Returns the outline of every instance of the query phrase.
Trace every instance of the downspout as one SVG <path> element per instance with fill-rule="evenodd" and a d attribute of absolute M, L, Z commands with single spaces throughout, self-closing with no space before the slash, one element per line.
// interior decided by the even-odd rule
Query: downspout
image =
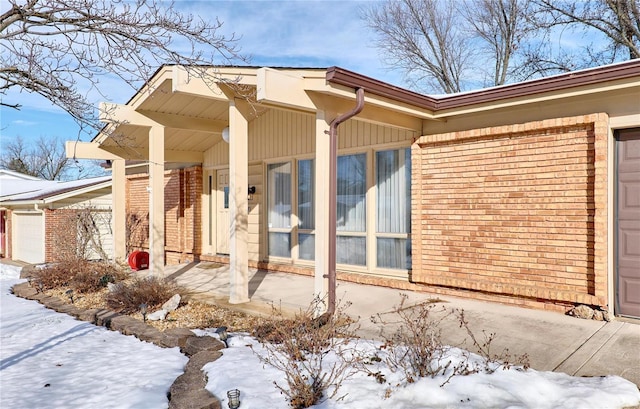
<path fill-rule="evenodd" d="M 329 247 L 328 251 L 329 255 L 328 264 L 329 268 L 328 275 L 324 277 L 328 279 L 328 308 L 325 315 L 330 316 L 335 312 L 336 304 L 336 254 L 337 212 L 337 129 L 340 124 L 360 113 L 364 106 L 364 88 L 358 88 L 356 91 L 356 105 L 354 109 L 335 118 L 330 124 L 329 132 L 330 144 L 329 183 Z"/>

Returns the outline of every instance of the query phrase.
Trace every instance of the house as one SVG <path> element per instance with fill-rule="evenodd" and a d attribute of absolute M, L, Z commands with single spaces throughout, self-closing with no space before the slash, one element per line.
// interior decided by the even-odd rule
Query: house
<path fill-rule="evenodd" d="M 59 261 L 68 252 L 84 251 L 83 256 L 90 258 L 101 258 L 110 257 L 113 253 L 111 221 L 111 176 L 65 182 L 45 180 L 6 170 L 0 170 L 0 208 L 1 216 L 0 233 L 3 257 L 30 263 L 38 263 Z"/>
<path fill-rule="evenodd" d="M 313 275 L 317 295 L 327 294 L 334 258 L 340 279 L 404 289 L 424 289 L 432 292 L 563 311 L 578 303 L 597 306 L 622 315 L 640 317 L 640 74 L 640 59 L 526 82 L 440 97 L 421 95 L 341 68 L 315 69 L 248 67 L 208 67 L 204 76 L 177 66 L 163 66 L 127 104 L 102 104 L 100 109 L 105 128 L 89 143 L 67 143 L 68 156 L 110 160 L 113 172 L 114 242 L 116 257 L 125 258 L 129 247 L 150 248 L 152 270 L 161 271 L 166 263 L 208 260 L 230 263 L 230 303 L 248 302 L 248 267 Z M 147 227 L 132 244 L 132 221 Z M 126 170 L 127 160 L 143 161 L 143 171 Z M 335 168 L 335 184 L 328 173 Z"/>

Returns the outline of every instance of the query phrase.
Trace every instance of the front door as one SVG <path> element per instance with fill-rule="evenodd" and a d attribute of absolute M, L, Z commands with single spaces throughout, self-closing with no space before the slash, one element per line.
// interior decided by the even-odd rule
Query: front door
<path fill-rule="evenodd" d="M 640 318 L 640 128 L 620 131 L 617 143 L 617 288 L 618 314 Z"/>
<path fill-rule="evenodd" d="M 216 252 L 219 254 L 229 254 L 230 223 L 229 214 L 229 170 L 227 169 L 217 171 L 217 190 L 216 195 L 217 217 L 216 223 L 217 227 L 216 242 Z"/>

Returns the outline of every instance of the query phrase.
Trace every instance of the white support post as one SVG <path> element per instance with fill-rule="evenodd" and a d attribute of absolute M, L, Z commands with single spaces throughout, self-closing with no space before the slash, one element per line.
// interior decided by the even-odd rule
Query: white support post
<path fill-rule="evenodd" d="M 164 255 L 165 234 L 164 217 L 165 219 L 164 204 L 164 126 L 151 126 L 149 133 L 149 165 L 150 183 L 149 210 L 150 236 L 149 240 L 150 252 L 150 270 L 152 274 L 162 275 L 164 271 L 165 253 Z"/>
<path fill-rule="evenodd" d="M 113 243 L 113 254 L 114 260 L 119 262 L 126 261 L 127 257 L 126 250 L 126 188 L 125 159 L 117 159 L 111 161 L 112 171 L 112 221 Z"/>
<path fill-rule="evenodd" d="M 230 243 L 230 295 L 229 302 L 233 304 L 249 302 L 248 255 L 248 122 L 245 110 L 241 109 L 236 101 L 230 100 L 229 108 L 229 186 Z"/>
<path fill-rule="evenodd" d="M 327 207 L 330 181 L 327 174 L 329 168 L 330 156 L 330 139 L 327 133 L 329 129 L 330 119 L 327 112 L 319 109 L 316 113 L 315 130 L 316 147 L 315 166 L 315 262 L 314 289 L 314 297 L 323 301 L 326 306 L 328 291 L 328 284 L 327 277 L 329 273 L 329 266 L 328 262 L 329 254 L 329 208 Z"/>

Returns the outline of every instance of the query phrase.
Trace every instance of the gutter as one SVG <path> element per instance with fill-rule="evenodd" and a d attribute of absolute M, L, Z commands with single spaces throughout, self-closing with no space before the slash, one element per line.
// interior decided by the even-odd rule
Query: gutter
<path fill-rule="evenodd" d="M 335 312 L 336 302 L 336 267 L 337 201 L 337 129 L 340 124 L 360 113 L 364 107 L 364 88 L 360 87 L 356 91 L 356 105 L 352 110 L 341 115 L 334 119 L 330 124 L 330 128 L 328 132 L 330 140 L 329 189 L 329 258 L 328 262 L 329 270 L 325 278 L 328 278 L 328 308 L 325 315 L 330 316 Z"/>
<path fill-rule="evenodd" d="M 330 67 L 327 71 L 326 80 L 330 83 L 341 85 L 351 88 L 365 87 L 369 93 L 413 105 L 420 108 L 431 110 L 436 114 L 438 110 L 456 109 L 472 105 L 487 103 L 492 103 L 503 100 L 552 92 L 578 87 L 629 79 L 636 77 L 640 74 L 640 58 L 610 65 L 569 72 L 522 82 L 465 92 L 440 96 L 428 96 L 383 82 L 339 67 Z"/>

